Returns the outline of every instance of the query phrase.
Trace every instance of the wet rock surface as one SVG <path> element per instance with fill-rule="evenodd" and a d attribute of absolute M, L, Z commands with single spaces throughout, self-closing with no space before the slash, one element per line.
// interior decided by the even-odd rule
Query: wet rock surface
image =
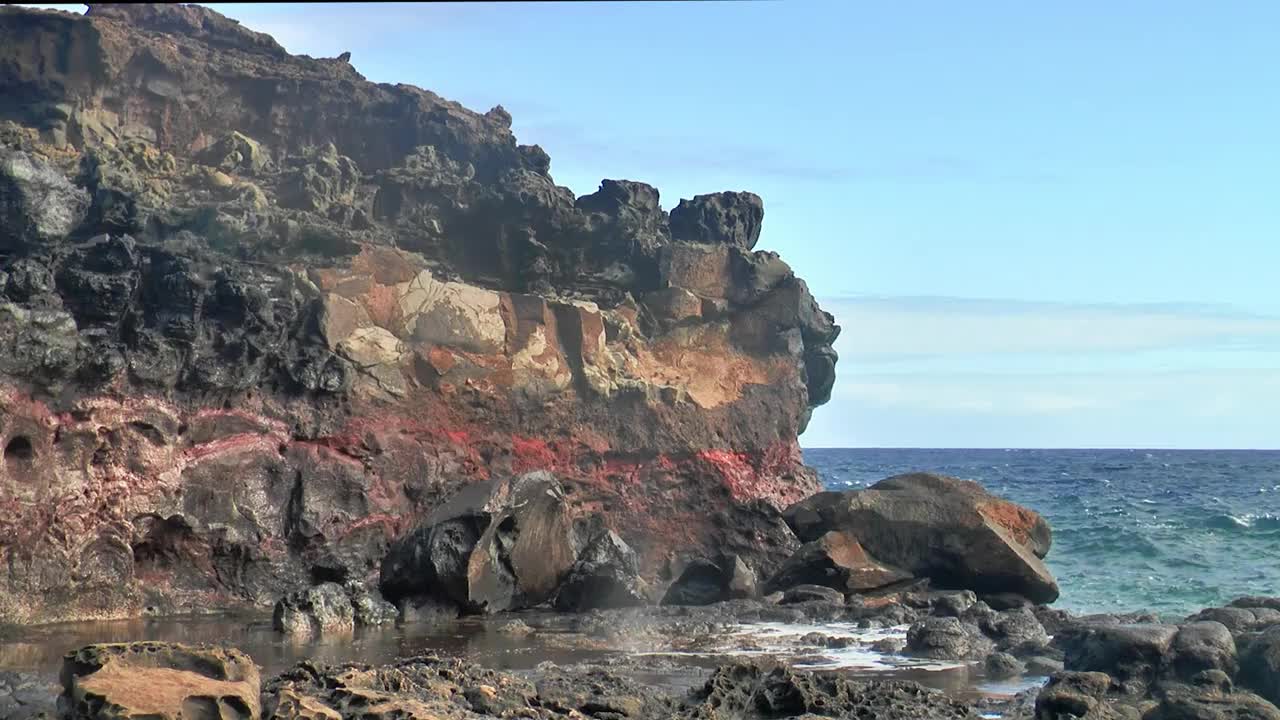
<path fill-rule="evenodd" d="M 264 708 L 278 702 L 280 717 L 362 717 L 358 712 L 375 712 L 373 716 L 492 717 L 756 717 L 861 717 L 860 713 L 922 713 L 921 717 L 967 717 L 969 712 L 1013 718 L 1270 718 L 1280 711 L 1266 695 L 1268 665 L 1255 666 L 1249 642 L 1262 636 L 1251 630 L 1233 635 L 1221 624 L 1191 619 L 1184 622 L 1131 622 L 1135 616 L 1076 616 L 1056 610 L 1056 636 L 1047 638 L 1037 617 L 1050 615 L 1043 607 L 994 611 L 972 593 L 916 588 L 880 596 L 816 597 L 783 606 L 767 598 L 724 601 L 703 606 L 638 606 L 565 614 L 540 611 L 446 620 L 434 636 L 443 639 L 486 628 L 470 651 L 439 651 L 395 641 L 401 655 L 367 663 L 344 662 L 354 648 L 369 654 L 374 634 L 333 643 L 285 646 L 324 654 L 295 666 L 277 657 L 263 685 Z M 189 658 L 209 650 L 152 643 L 164 668 L 191 670 Z M 27 682 L 28 706 L 49 709 L 49 702 L 29 702 L 42 681 Z M 838 669 L 813 672 L 799 666 L 814 663 Z M 513 669 L 503 672 L 484 669 L 494 661 Z M 905 679 L 924 681 L 932 692 Z M 873 661 L 866 652 L 886 653 Z"/>
<path fill-rule="evenodd" d="M 690 719 L 839 717 L 914 718 L 976 718 L 971 706 L 909 681 L 855 681 L 838 674 L 800 671 L 769 661 L 725 664 L 711 672 L 707 680 L 687 692 L 675 692 L 640 683 L 603 667 L 542 665 L 524 677 L 487 669 L 466 661 L 434 655 L 418 655 L 383 665 L 349 663 L 329 666 L 306 661 L 261 684 L 261 717 L 281 719 L 457 718 L 633 718 L 657 720 Z M 259 718 L 256 668 L 237 650 L 164 644 L 126 646 L 89 646 L 68 657 L 68 685 L 59 701 L 66 718 Z M 251 684 L 255 692 L 251 700 L 244 695 Z"/>
<path fill-rule="evenodd" d="M 1268 662 L 1270 646 L 1267 634 L 1280 627 L 1280 617 L 1274 625 L 1253 615 L 1251 621 L 1234 609 L 1268 608 L 1272 601 L 1265 598 L 1240 598 L 1226 608 L 1210 608 L 1190 616 L 1182 623 L 1161 623 L 1135 616 L 1066 618 L 1055 631 L 1052 644 L 1062 650 L 1065 670 L 1053 674 L 1037 700 L 1036 717 L 1123 718 L 1161 719 L 1166 718 L 1280 718 L 1274 693 L 1275 664 Z"/>

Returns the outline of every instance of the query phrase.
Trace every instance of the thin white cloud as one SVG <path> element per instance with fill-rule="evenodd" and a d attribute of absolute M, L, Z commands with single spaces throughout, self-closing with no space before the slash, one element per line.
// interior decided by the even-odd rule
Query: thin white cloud
<path fill-rule="evenodd" d="M 1280 350 L 1280 318 L 1250 314 L 1211 306 L 1181 305 L 1098 305 L 989 300 L 911 297 L 907 298 L 826 298 L 821 303 L 850 331 L 838 348 L 844 356 L 867 360 L 926 355 L 1129 352 L 1162 349 L 1227 348 Z"/>
<path fill-rule="evenodd" d="M 832 401 L 817 411 L 802 441 L 808 446 L 1023 447 L 1275 447 L 1270 410 L 1280 403 L 1280 318 L 1214 306 L 1189 304 L 1135 305 L 1074 304 L 954 298 L 881 297 L 823 299 L 822 304 L 844 328 L 836 346 L 841 355 Z"/>

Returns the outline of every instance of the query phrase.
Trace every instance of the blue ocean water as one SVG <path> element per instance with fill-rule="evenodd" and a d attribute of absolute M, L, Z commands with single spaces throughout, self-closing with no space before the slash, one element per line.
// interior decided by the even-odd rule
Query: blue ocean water
<path fill-rule="evenodd" d="M 1053 546 L 1046 560 L 1063 590 L 1057 606 L 1079 612 L 1149 610 L 1166 615 L 1182 615 L 1244 595 L 1280 595 L 1280 451 L 869 449 L 809 449 L 804 452 L 807 463 L 819 471 L 828 489 L 842 490 L 864 487 L 897 473 L 927 470 L 977 481 L 991 492 L 1039 511 L 1053 527 Z"/>

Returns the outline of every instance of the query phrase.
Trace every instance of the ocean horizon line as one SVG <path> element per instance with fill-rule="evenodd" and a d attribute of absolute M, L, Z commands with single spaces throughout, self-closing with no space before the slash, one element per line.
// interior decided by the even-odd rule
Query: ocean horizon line
<path fill-rule="evenodd" d="M 1064 446 L 1055 447 L 1033 446 L 985 446 L 981 447 L 919 446 L 802 446 L 801 451 L 818 450 L 901 450 L 924 451 L 1001 451 L 1005 452 L 1022 451 L 1118 451 L 1141 452 L 1280 452 L 1280 448 L 1220 447 L 1205 448 L 1120 446 L 1072 447 Z"/>

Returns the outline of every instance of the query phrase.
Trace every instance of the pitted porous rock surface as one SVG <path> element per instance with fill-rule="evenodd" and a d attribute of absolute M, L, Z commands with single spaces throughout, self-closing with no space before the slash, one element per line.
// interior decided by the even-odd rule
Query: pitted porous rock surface
<path fill-rule="evenodd" d="M 802 463 L 797 437 L 834 382 L 836 324 L 778 255 L 753 249 L 765 226 L 762 199 L 746 191 L 702 195 L 664 210 L 657 188 L 629 180 L 604 180 L 597 192 L 580 197 L 553 182 L 547 152 L 516 141 L 504 108 L 477 113 L 420 88 L 368 82 L 347 60 L 292 56 L 272 39 L 198 5 L 93 5 L 83 14 L 0 6 L 0 321 L 0 585 L 0 622 L 31 623 L 269 605 L 319 582 L 374 582 L 386 549 L 467 487 L 544 470 L 558 478 L 572 520 L 596 516 L 635 552 L 640 579 L 662 586 L 666 567 L 728 547 L 755 576 L 766 579 L 787 558 L 796 540 L 753 531 L 775 523 L 776 511 L 818 490 L 817 476 Z M 530 575 L 514 586 L 500 580 L 481 599 L 487 608 L 547 595 L 547 586 Z"/>

